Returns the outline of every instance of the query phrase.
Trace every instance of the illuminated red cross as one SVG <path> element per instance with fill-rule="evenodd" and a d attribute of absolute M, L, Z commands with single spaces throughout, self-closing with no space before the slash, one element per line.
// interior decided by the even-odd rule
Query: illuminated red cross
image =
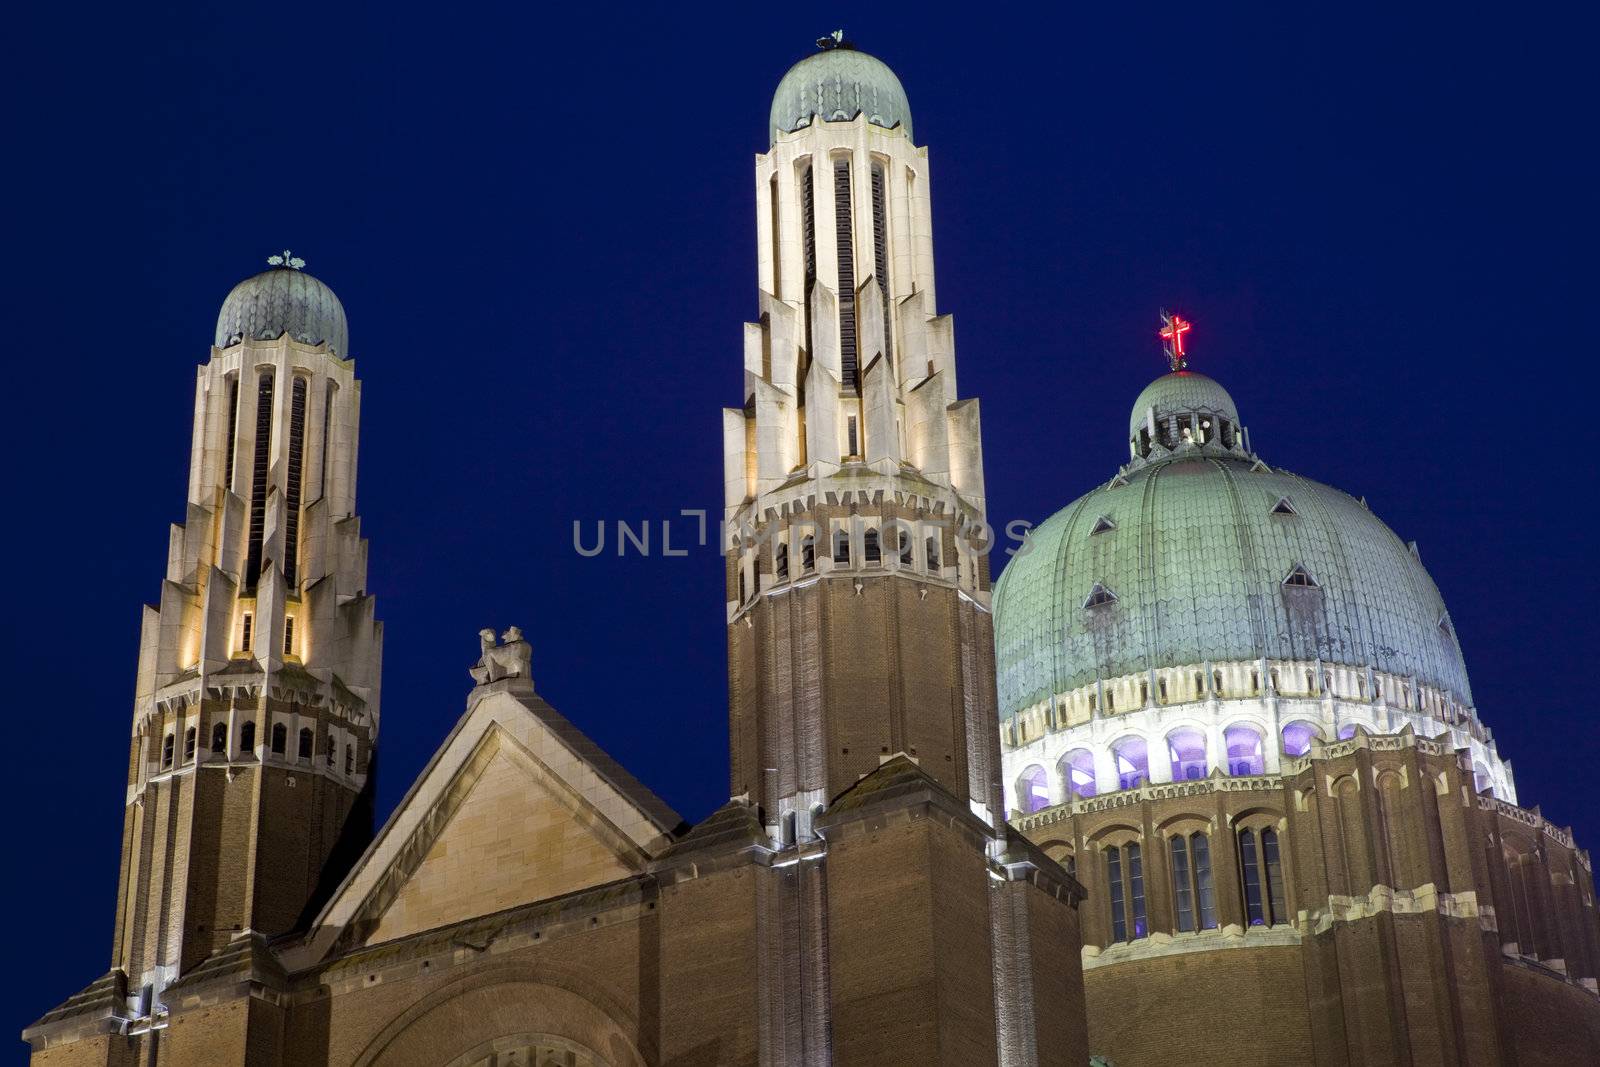
<path fill-rule="evenodd" d="M 1187 364 L 1184 343 L 1184 335 L 1192 329 L 1192 324 L 1177 314 L 1168 314 L 1164 309 L 1159 313 L 1163 325 L 1158 335 L 1165 341 L 1164 348 L 1172 371 L 1183 370 Z"/>

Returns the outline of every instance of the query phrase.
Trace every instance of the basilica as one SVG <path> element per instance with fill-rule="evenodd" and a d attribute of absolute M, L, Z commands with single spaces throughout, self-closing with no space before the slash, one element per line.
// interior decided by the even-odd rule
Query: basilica
<path fill-rule="evenodd" d="M 929 160 L 894 72 L 835 33 L 780 79 L 755 174 L 759 320 L 745 325 L 739 405 L 722 411 L 730 770 L 727 804 L 691 826 L 539 695 L 537 654 L 517 629 L 480 632 L 463 713 L 392 814 L 375 830 L 371 771 L 380 742 L 382 641 L 355 492 L 362 389 L 343 305 L 287 251 L 226 295 L 196 385 L 185 521 L 174 526 L 159 598 L 143 612 L 110 969 L 23 1031 L 35 1064 L 107 1067 L 698 1067 L 702 1065 L 1471 1064 L 1600 1063 L 1600 936 L 1590 859 L 1566 830 L 1520 804 L 1515 776 L 1475 704 L 1451 617 L 1419 557 L 1358 499 L 1270 464 L 1224 386 L 1189 368 L 1183 318 L 1162 320 L 1170 370 L 1134 400 L 1125 436 L 1101 426 L 1109 478 L 1037 528 L 992 588 L 979 400 L 959 392 L 952 321 L 936 307 Z"/>

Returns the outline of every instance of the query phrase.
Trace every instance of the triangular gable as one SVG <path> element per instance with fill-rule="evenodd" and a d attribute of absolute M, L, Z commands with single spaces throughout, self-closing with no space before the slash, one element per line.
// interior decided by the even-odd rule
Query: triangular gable
<path fill-rule="evenodd" d="M 469 708 L 362 858 L 318 917 L 301 950 L 289 952 L 291 967 L 308 966 L 335 952 L 388 940 L 636 875 L 669 846 L 682 825 L 678 816 L 533 692 L 526 680 L 513 679 L 480 686 L 469 699 Z"/>

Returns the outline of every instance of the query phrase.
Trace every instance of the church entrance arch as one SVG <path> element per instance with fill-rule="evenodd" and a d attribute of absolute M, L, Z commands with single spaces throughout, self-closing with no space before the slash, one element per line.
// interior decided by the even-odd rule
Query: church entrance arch
<path fill-rule="evenodd" d="M 499 1038 L 485 1043 L 450 1061 L 445 1067 L 612 1067 L 609 1063 L 592 1050 L 572 1040 L 549 1034 L 520 1034 Z"/>

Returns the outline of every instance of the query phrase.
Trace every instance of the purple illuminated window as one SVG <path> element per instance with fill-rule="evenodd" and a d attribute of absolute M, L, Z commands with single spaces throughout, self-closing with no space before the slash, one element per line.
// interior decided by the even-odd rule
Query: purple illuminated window
<path fill-rule="evenodd" d="M 1264 773 L 1263 739 L 1261 733 L 1252 727 L 1240 724 L 1228 727 L 1225 733 L 1225 742 L 1227 749 L 1229 773 L 1233 775 L 1259 775 Z"/>
<path fill-rule="evenodd" d="M 1288 917 L 1276 830 L 1268 828 L 1257 831 L 1249 828 L 1238 831 L 1241 882 L 1248 925 L 1271 925 L 1288 921 Z"/>
<path fill-rule="evenodd" d="M 1337 735 L 1340 740 L 1348 739 L 1354 737 L 1356 730 L 1356 724 L 1352 723 L 1347 723 L 1339 727 Z"/>
<path fill-rule="evenodd" d="M 1303 756 L 1309 751 L 1312 741 L 1320 736 L 1320 732 L 1311 724 L 1304 722 L 1291 722 L 1282 728 L 1283 750 L 1291 756 Z"/>
<path fill-rule="evenodd" d="M 1042 767 L 1035 765 L 1027 768 L 1022 774 L 1018 782 L 1019 800 L 1024 813 L 1033 813 L 1044 809 L 1050 805 L 1046 770 Z"/>
<path fill-rule="evenodd" d="M 1147 746 L 1145 741 L 1138 737 L 1128 737 L 1116 743 L 1112 749 L 1121 789 L 1129 789 L 1136 788 L 1149 780 Z"/>
<path fill-rule="evenodd" d="M 1171 774 L 1174 781 L 1202 779 L 1207 775 L 1206 743 L 1204 735 L 1198 729 L 1184 728 L 1173 731 L 1166 737 L 1171 764 Z"/>
<path fill-rule="evenodd" d="M 1096 796 L 1097 789 L 1093 755 L 1088 749 L 1078 749 L 1065 754 L 1058 763 L 1058 770 L 1074 795 L 1085 798 Z"/>

